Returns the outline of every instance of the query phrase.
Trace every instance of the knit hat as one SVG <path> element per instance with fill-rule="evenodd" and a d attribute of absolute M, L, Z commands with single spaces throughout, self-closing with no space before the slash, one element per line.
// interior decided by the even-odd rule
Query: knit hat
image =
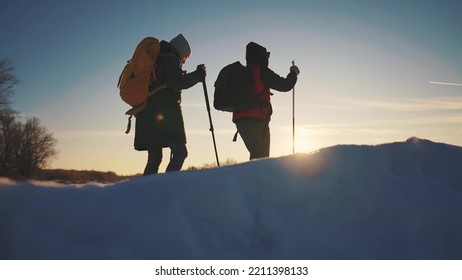
<path fill-rule="evenodd" d="M 181 34 L 178 35 L 170 41 L 170 44 L 172 44 L 181 56 L 182 55 L 189 57 L 191 54 L 191 49 L 189 44 L 185 37 Z"/>
<path fill-rule="evenodd" d="M 251 42 L 247 44 L 246 49 L 246 57 L 247 65 L 254 64 L 258 64 L 267 68 L 268 64 L 269 53 L 268 53 L 266 48 L 253 42 Z"/>

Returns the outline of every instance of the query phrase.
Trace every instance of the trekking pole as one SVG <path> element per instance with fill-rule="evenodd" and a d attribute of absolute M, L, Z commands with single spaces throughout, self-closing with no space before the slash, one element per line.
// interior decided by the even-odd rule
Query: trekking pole
<path fill-rule="evenodd" d="M 210 130 L 212 134 L 212 136 L 214 147 L 215 154 L 216 158 L 217 166 L 220 166 L 217 149 L 215 137 L 214 133 L 214 129 L 211 116 L 211 113 L 209 101 L 207 89 L 205 80 L 205 76 L 204 76 L 202 81 L 204 93 L 204 95 L 206 103 L 206 107 L 208 112 L 208 116 L 210 125 Z"/>
<path fill-rule="evenodd" d="M 295 86 L 293 87 L 292 96 L 292 153 L 295 153 Z M 292 61 L 292 66 L 295 66 L 295 60 Z"/>

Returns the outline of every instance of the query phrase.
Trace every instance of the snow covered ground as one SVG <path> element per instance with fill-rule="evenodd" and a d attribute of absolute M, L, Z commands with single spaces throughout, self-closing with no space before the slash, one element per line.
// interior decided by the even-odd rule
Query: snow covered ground
<path fill-rule="evenodd" d="M 170 173 L 140 178 L 112 185 L 63 186 L 33 182 L 17 184 L 6 179 L 0 180 L 0 259 L 316 259 L 320 260 L 337 259 L 462 259 L 462 148 L 415 138 L 406 141 L 375 146 L 333 146 L 308 155 L 301 154 L 263 160 L 202 171 Z"/>

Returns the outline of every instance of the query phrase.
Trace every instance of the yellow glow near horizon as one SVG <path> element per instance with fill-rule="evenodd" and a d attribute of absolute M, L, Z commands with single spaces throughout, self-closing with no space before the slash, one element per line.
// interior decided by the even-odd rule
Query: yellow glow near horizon
<path fill-rule="evenodd" d="M 307 153 L 312 151 L 312 147 L 310 144 L 309 135 L 308 135 L 305 133 L 299 133 L 295 135 L 294 148 L 296 153 Z"/>

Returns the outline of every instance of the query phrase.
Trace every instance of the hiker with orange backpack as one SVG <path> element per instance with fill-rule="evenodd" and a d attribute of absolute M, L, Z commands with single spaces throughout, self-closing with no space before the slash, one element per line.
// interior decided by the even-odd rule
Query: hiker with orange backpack
<path fill-rule="evenodd" d="M 181 94 L 183 89 L 189 88 L 202 81 L 206 75 L 206 69 L 204 65 L 198 65 L 196 70 L 190 73 L 183 72 L 182 67 L 191 54 L 191 49 L 189 44 L 184 35 L 180 34 L 169 42 L 163 41 L 160 42 L 160 51 L 158 55 L 154 66 L 153 73 L 153 78 L 149 86 L 149 92 L 156 92 L 147 98 L 144 109 L 136 114 L 136 118 L 134 148 L 139 151 L 148 151 L 148 159 L 143 175 L 157 174 L 163 157 L 162 149 L 168 147 L 171 151 L 170 160 L 166 170 L 168 172 L 181 170 L 183 164 L 188 154 L 186 146 L 186 137 L 181 107 Z"/>
<path fill-rule="evenodd" d="M 269 157 L 270 151 L 270 133 L 269 124 L 272 113 L 272 108 L 270 100 L 270 89 L 285 92 L 290 91 L 295 86 L 299 72 L 298 67 L 294 65 L 290 67 L 290 72 L 285 78 L 281 77 L 275 73 L 268 67 L 270 53 L 262 46 L 253 42 L 249 42 L 246 47 L 246 57 L 247 67 L 250 71 L 253 79 L 252 90 L 254 95 L 258 101 L 250 108 L 233 112 L 233 121 L 236 125 L 238 132 L 250 154 L 250 159 L 264 158 Z"/>

